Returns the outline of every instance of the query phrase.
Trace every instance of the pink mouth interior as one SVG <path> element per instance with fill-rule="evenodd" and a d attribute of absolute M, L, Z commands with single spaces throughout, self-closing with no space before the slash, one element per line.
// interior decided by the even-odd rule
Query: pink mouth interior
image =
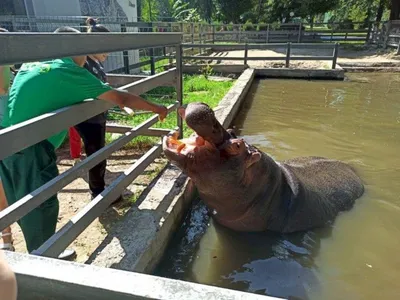
<path fill-rule="evenodd" d="M 167 141 L 167 145 L 169 149 L 174 151 L 183 155 L 187 155 L 189 153 L 194 152 L 200 147 L 205 146 L 205 141 L 202 137 L 195 135 L 188 138 L 183 139 L 179 140 L 174 137 L 175 136 L 168 137 Z"/>

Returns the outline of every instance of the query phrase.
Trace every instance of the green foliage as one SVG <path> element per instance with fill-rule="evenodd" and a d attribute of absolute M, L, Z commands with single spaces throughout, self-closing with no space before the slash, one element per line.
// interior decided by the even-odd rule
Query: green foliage
<path fill-rule="evenodd" d="M 209 78 L 210 75 L 211 77 L 214 72 L 212 67 L 208 64 L 205 64 L 207 65 L 202 68 L 201 67 L 201 72 L 203 76 L 207 79 Z"/>
<path fill-rule="evenodd" d="M 250 20 L 248 21 L 247 21 L 243 27 L 244 31 L 253 31 L 255 30 L 254 26 Z"/>
<path fill-rule="evenodd" d="M 263 23 L 261 23 L 257 26 L 257 30 L 260 31 L 266 31 L 267 29 L 267 24 Z"/>

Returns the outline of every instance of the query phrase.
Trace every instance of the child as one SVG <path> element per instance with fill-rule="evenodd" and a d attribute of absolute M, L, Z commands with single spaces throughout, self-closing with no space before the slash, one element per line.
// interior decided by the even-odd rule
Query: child
<path fill-rule="evenodd" d="M 149 102 L 137 96 L 124 91 L 116 90 L 99 80 L 83 67 L 86 61 L 86 56 L 77 56 L 23 64 L 14 80 L 10 93 L 6 112 L 1 127 L 9 127 L 43 114 L 71 105 L 82 102 L 86 99 L 95 98 L 110 102 L 116 105 L 133 109 L 148 110 L 158 114 L 161 121 L 166 117 L 168 112 L 166 107 Z M 55 151 L 63 142 L 68 131 L 64 130 L 59 133 L 6 158 L 0 162 L 0 175 L 3 179 L 3 183 L 9 204 L 14 203 L 26 195 L 58 176 Z M 29 253 L 37 249 L 49 238 L 55 233 L 59 210 L 58 195 L 54 195 L 38 207 L 19 220 Z M 56 32 L 73 32 L 79 34 L 78 30 L 68 27 L 63 27 L 56 30 Z M 71 250 L 59 257 L 65 259 L 70 258 L 75 255 Z"/>

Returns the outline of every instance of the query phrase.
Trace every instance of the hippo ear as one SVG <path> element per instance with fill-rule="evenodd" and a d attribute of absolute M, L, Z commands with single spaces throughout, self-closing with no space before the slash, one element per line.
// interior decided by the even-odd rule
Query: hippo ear
<path fill-rule="evenodd" d="M 185 119 L 185 112 L 187 105 L 184 105 L 182 106 L 177 109 L 178 113 L 184 121 Z"/>
<path fill-rule="evenodd" d="M 257 152 L 253 152 L 249 158 L 248 158 L 246 163 L 247 167 L 248 168 L 253 165 L 253 164 L 258 162 L 261 158 L 261 153 Z"/>

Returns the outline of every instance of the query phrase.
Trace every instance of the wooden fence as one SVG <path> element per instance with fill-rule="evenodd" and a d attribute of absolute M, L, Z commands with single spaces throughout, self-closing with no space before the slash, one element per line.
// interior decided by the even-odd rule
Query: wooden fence
<path fill-rule="evenodd" d="M 185 48 L 191 47 L 192 48 L 210 48 L 216 51 L 236 51 L 234 50 L 244 51 L 244 56 L 240 57 L 220 56 L 203 56 L 199 55 L 195 56 L 183 56 L 183 60 L 192 60 L 196 61 L 201 60 L 206 60 L 210 62 L 215 61 L 242 61 L 245 66 L 248 61 L 285 61 L 285 67 L 290 68 L 290 61 L 304 61 L 317 60 L 321 61 L 323 60 L 332 61 L 332 68 L 335 70 L 339 51 L 339 43 L 329 44 L 317 44 L 295 43 L 287 42 L 289 43 L 249 44 L 248 43 L 235 45 L 213 44 L 183 44 L 182 47 Z M 332 55 L 324 56 L 293 56 L 291 51 L 295 49 L 317 49 L 332 50 Z M 249 50 L 275 50 L 278 49 L 284 49 L 285 55 L 283 56 L 267 56 L 269 57 L 261 56 L 253 57 L 249 56 Z"/>
<path fill-rule="evenodd" d="M 114 82 L 125 82 L 119 89 L 140 95 L 159 86 L 175 86 L 177 93 L 177 102 L 167 107 L 170 112 L 182 103 L 182 71 L 181 34 L 175 33 L 149 33 L 145 34 L 131 33 L 125 33 L 115 34 L 111 33 L 91 34 L 5 33 L 0 35 L 0 65 L 7 65 L 59 57 L 63 57 L 137 49 L 170 46 L 176 49 L 175 54 L 177 63 L 176 68 L 165 71 L 156 75 L 137 79 L 135 76 L 114 76 Z M 25 196 L 4 210 L 0 212 L 0 231 L 17 221 L 40 205 L 67 185 L 80 176 L 82 170 L 89 170 L 136 137 L 141 135 L 160 136 L 168 135 L 177 130 L 182 134 L 182 120 L 178 114 L 177 127 L 166 130 L 151 128 L 158 120 L 159 116 L 155 115 L 136 127 L 123 128 L 125 133 L 119 138 L 31 193 Z M 89 99 L 83 103 L 60 109 L 56 111 L 36 117 L 5 129 L 0 130 L 0 159 L 4 158 L 111 108 L 113 105 L 105 101 Z M 56 257 L 84 231 L 86 227 L 102 213 L 118 195 L 158 157 L 162 151 L 161 143 L 157 143 L 121 175 L 99 195 L 88 204 L 37 250 L 34 254 L 50 257 Z M 36 45 L 27 51 L 27 45 Z M 119 128 L 114 128 L 115 132 L 120 132 Z"/>

